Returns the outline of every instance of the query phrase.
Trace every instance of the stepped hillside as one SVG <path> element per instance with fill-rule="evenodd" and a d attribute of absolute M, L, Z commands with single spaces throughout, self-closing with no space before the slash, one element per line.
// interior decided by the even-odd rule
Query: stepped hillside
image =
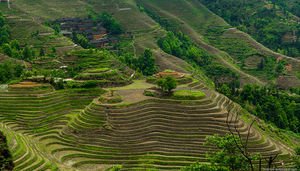
<path fill-rule="evenodd" d="M 26 71 L 15 84 L 0 86 L 0 130 L 5 134 L 15 167 L 14 170 L 101 170 L 122 168 L 121 170 L 177 170 L 197 162 L 206 163 L 206 154 L 212 146 L 205 146 L 205 137 L 217 134 L 224 136 L 229 132 L 226 122 L 227 116 L 234 117 L 241 113 L 239 118 L 230 122 L 230 126 L 236 126 L 244 141 L 247 139 L 251 120 L 255 117 L 225 96 L 216 92 L 213 83 L 205 74 L 201 67 L 195 65 L 189 61 L 165 52 L 158 46 L 158 40 L 169 32 L 156 18 L 164 19 L 188 36 L 195 45 L 210 55 L 215 63 L 228 68 L 237 75 L 243 85 L 249 83 L 264 85 L 274 84 L 279 78 L 269 78 L 269 73 L 254 69 L 261 58 L 284 59 L 293 67 L 281 78 L 294 81 L 284 81 L 283 89 L 300 85 L 300 80 L 296 76 L 300 69 L 300 60 L 273 52 L 257 42 L 247 34 L 232 27 L 221 18 L 209 10 L 197 0 L 61 0 L 12 0 L 8 9 L 7 3 L 0 3 L 0 8 L 10 28 L 11 39 L 19 40 L 21 47 L 28 46 L 37 52 L 44 49 L 45 56 L 40 55 L 34 60 L 27 62 L 10 58 L 0 53 L 0 62 L 8 59 L 25 67 Z M 105 50 L 85 49 L 74 43 L 69 38 L 56 34 L 52 28 L 48 27 L 43 23 L 66 17 L 79 17 L 84 18 L 88 16 L 88 8 L 100 13 L 105 10 L 112 14 L 130 36 L 120 35 L 121 42 L 118 51 L 132 53 L 134 58 L 140 56 L 147 48 L 151 48 L 160 71 L 171 70 L 193 75 L 192 82 L 180 84 L 176 90 L 192 90 L 204 92 L 206 97 L 196 100 L 182 100 L 145 96 L 144 91 L 154 86 L 139 73 L 123 63 L 119 54 Z M 249 151 L 253 154 L 260 153 L 264 158 L 279 155 L 273 164 L 278 167 L 293 167 L 293 148 L 299 145 L 299 138 L 290 132 L 281 130 L 261 120 L 257 119 L 249 134 Z M 120 95 L 121 102 L 110 104 L 103 102 L 100 97 L 109 91 Z M 66 72 L 73 81 L 66 83 L 65 89 L 58 90 L 59 75 Z M 34 73 L 30 80 L 19 81 L 26 77 L 27 71 Z M 51 80 L 47 71 L 53 71 L 55 79 Z M 93 83 L 89 89 L 84 83 Z M 30 81 L 49 82 L 53 84 L 33 82 Z M 45 74 L 38 77 L 35 72 Z M 246 65 L 242 67 L 242 57 Z M 67 65 L 67 70 L 59 70 Z M 268 164 L 263 159 L 263 167 Z"/>
<path fill-rule="evenodd" d="M 299 60 L 276 53 L 270 50 L 257 42 L 248 35 L 232 27 L 221 18 L 210 11 L 197 0 L 181 1 L 152 1 L 117 0 L 108 2 L 103 0 L 97 1 L 90 0 L 86 1 L 66 1 L 62 2 L 41 0 L 40 2 L 32 1 L 16 0 L 11 5 L 11 10 L 7 10 L 6 4 L 1 3 L 0 6 L 6 17 L 11 19 L 11 23 L 13 39 L 18 39 L 23 45 L 28 39 L 33 46 L 39 48 L 42 46 L 46 49 L 56 45 L 58 53 L 62 55 L 66 52 L 70 52 L 73 48 L 78 48 L 67 39 L 53 36 L 53 31 L 41 24 L 45 21 L 52 21 L 58 18 L 69 17 L 83 17 L 87 15 L 86 9 L 81 7 L 93 8 L 95 12 L 99 12 L 106 10 L 114 14 L 114 16 L 119 21 L 126 31 L 131 32 L 133 39 L 129 41 L 126 50 L 138 55 L 142 53 L 146 48 L 154 49 L 154 54 L 156 57 L 161 70 L 167 69 L 171 69 L 183 72 L 191 72 L 192 68 L 187 65 L 186 62 L 162 51 L 157 45 L 157 38 L 165 35 L 166 31 L 155 21 L 144 12 L 139 11 L 137 4 L 143 5 L 147 9 L 160 16 L 165 19 L 169 19 L 195 42 L 216 57 L 216 62 L 230 68 L 239 75 L 242 84 L 249 83 L 256 83 L 261 85 L 272 84 L 284 80 L 285 84 L 279 86 L 286 88 L 300 86 L 300 81 L 298 78 L 300 70 Z M 266 71 L 259 71 L 255 70 L 261 59 L 269 56 L 275 59 L 284 59 L 290 64 L 286 74 L 278 76 L 269 76 L 273 74 Z M 31 35 L 39 30 L 41 37 L 32 37 Z M 17 23 L 26 21 L 22 26 Z M 43 9 L 44 6 L 48 7 L 48 11 Z M 72 5 L 66 8 L 67 3 Z M 41 42 L 48 42 L 45 44 L 41 44 Z"/>
<path fill-rule="evenodd" d="M 9 146 L 12 152 L 16 170 L 44 170 L 51 169 L 66 170 L 70 169 L 89 170 L 102 169 L 120 165 L 127 170 L 153 168 L 164 170 L 178 169 L 183 166 L 187 166 L 197 161 L 205 162 L 205 152 L 209 149 L 203 146 L 205 136 L 217 134 L 222 135 L 228 133 L 226 124 L 227 108 L 229 101 L 226 97 L 208 90 L 203 84 L 196 82 L 185 85 L 194 90 L 202 90 L 207 96 L 200 100 L 183 102 L 178 100 L 159 99 L 142 95 L 143 88 L 138 89 L 124 88 L 116 89 L 124 98 L 124 102 L 116 105 L 109 105 L 101 104 L 96 97 L 97 90 L 54 91 L 49 85 L 41 85 L 34 83 L 25 82 L 10 86 L 7 92 L 1 92 L 0 96 L 1 104 L 0 110 L 1 118 L 1 129 L 7 137 Z M 249 147 L 250 152 L 260 152 L 264 157 L 281 153 L 280 157 L 287 167 L 291 161 L 287 158 L 289 153 L 285 147 L 260 134 L 257 129 L 252 129 L 249 138 L 250 142 Z M 248 124 L 241 121 L 231 121 L 232 126 L 236 124 L 244 139 L 247 135 Z M 275 164 L 280 164 L 278 159 Z"/>
<path fill-rule="evenodd" d="M 288 74 L 283 76 L 288 78 L 289 82 L 285 86 L 289 87 L 298 86 L 300 85 L 299 79 L 294 74 L 300 71 L 300 62 L 298 58 L 292 58 L 272 51 L 256 41 L 247 34 L 231 26 L 218 16 L 210 11 L 197 0 L 183 1 L 175 1 L 171 4 L 170 1 L 162 1 L 156 0 L 152 1 L 144 0 L 137 0 L 137 3 L 141 5 L 155 15 L 157 15 L 164 19 L 175 20 L 179 29 L 187 35 L 200 46 L 217 57 L 217 62 L 232 69 L 241 76 L 241 83 L 256 83 L 262 85 L 268 84 L 277 79 L 274 80 L 270 79 L 266 71 L 261 72 L 250 68 L 254 65 L 255 69 L 261 60 L 262 57 L 269 56 L 275 59 L 285 59 L 292 67 L 292 69 L 288 71 Z M 251 62 L 253 62 L 248 65 L 247 61 L 248 57 Z M 292 77 L 295 81 L 291 80 Z"/>

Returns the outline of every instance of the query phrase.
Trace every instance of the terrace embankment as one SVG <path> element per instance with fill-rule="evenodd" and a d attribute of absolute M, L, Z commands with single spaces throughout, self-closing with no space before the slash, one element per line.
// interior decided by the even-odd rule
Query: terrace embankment
<path fill-rule="evenodd" d="M 194 82 L 187 85 L 193 90 L 202 90 L 207 96 L 199 100 L 182 100 L 164 99 L 149 97 L 142 97 L 142 90 L 123 89 L 117 90 L 124 98 L 123 102 L 115 104 L 102 104 L 97 100 L 101 91 L 94 89 L 76 89 L 57 91 L 48 85 L 33 87 L 10 87 L 8 92 L 0 93 L 0 109 L 1 129 L 7 136 L 17 170 L 42 170 L 53 169 L 66 170 L 70 169 L 89 170 L 105 169 L 117 165 L 122 165 L 125 170 L 156 168 L 160 170 L 176 170 L 196 162 L 205 162 L 205 153 L 210 149 L 204 145 L 206 136 L 217 134 L 222 135 L 229 133 L 225 121 L 228 113 L 226 109 L 230 103 L 226 97 L 209 90 L 202 83 Z M 264 156 L 274 155 L 278 153 L 283 154 L 276 144 L 263 136 L 255 129 L 251 129 L 249 139 L 249 150 L 254 153 L 259 152 Z M 245 140 L 248 132 L 248 124 L 241 121 L 231 121 L 230 125 L 236 125 L 242 136 Z M 282 163 L 278 159 L 275 163 L 278 165 Z M 289 163 L 287 158 L 285 166 Z"/>

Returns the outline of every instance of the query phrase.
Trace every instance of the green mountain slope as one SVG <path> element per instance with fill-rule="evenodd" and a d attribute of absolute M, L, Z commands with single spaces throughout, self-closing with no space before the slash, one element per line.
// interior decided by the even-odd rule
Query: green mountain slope
<path fill-rule="evenodd" d="M 133 102 L 113 105 L 102 104 L 95 96 L 103 93 L 96 89 L 80 89 L 57 91 L 46 85 L 31 87 L 26 87 L 29 83 L 23 83 L 10 87 L 7 92 L 0 92 L 1 105 L 0 110 L 1 129 L 7 137 L 9 146 L 12 152 L 16 170 L 41 170 L 50 169 L 67 170 L 71 169 L 86 170 L 94 170 L 107 168 L 121 164 L 124 169 L 144 169 L 177 170 L 183 166 L 187 166 L 197 161 L 205 162 L 205 153 L 209 148 L 202 146 L 206 136 L 216 134 L 223 135 L 228 132 L 225 122 L 226 118 L 228 99 L 222 95 L 205 90 L 202 84 L 197 82 L 188 85 L 190 89 L 197 90 L 202 89 L 206 94 L 206 98 L 199 100 L 184 102 L 177 100 L 151 98 L 143 97 L 143 87 L 132 89 L 115 89 L 124 97 L 124 101 Z M 285 161 L 285 166 L 289 166 L 291 161 L 289 157 L 290 152 L 288 148 L 270 139 L 269 135 L 259 129 L 251 129 L 249 148 L 250 152 L 259 152 L 264 156 L 274 155 L 280 153 L 280 159 Z M 247 138 L 248 125 L 241 121 L 233 121 L 232 125 L 237 124 L 242 137 Z M 140 96 L 134 103 L 132 96 Z M 279 159 L 274 163 L 279 165 Z"/>
<path fill-rule="evenodd" d="M 298 42 L 300 32 L 299 31 L 299 18 L 298 18 L 289 12 L 285 1 L 237 1 L 233 0 L 221 1 L 209 1 L 203 0 L 199 2 L 201 2 L 205 5 L 215 13 L 226 20 L 227 22 L 243 31 L 248 33 L 258 41 L 270 48 L 274 51 L 279 52 L 288 56 L 299 57 L 300 55 L 299 40 Z"/>
<path fill-rule="evenodd" d="M 136 1 L 154 13 L 168 19 L 176 19 L 179 21 L 177 27 L 186 34 L 190 36 L 192 40 L 205 49 L 218 57 L 219 62 L 226 66 L 231 68 L 241 75 L 242 82 L 249 82 L 262 84 L 266 83 L 268 84 L 276 82 L 278 75 L 273 75 L 275 68 L 269 74 L 266 70 L 259 71 L 257 68 L 253 69 L 248 69 L 246 60 L 251 57 L 260 56 L 264 58 L 267 56 L 272 57 L 274 61 L 279 57 L 287 61 L 292 65 L 292 70 L 282 77 L 288 77 L 290 76 L 297 80 L 296 83 L 290 86 L 298 86 L 300 82 L 294 75 L 294 72 L 299 72 L 300 67 L 298 59 L 289 57 L 273 52 L 256 41 L 246 34 L 232 27 L 219 17 L 211 12 L 198 1 L 197 0 L 181 1 L 173 1 L 169 3 L 170 1 L 146 1 Z M 261 60 L 258 58 L 258 62 L 254 64 L 256 68 Z"/>
<path fill-rule="evenodd" d="M 128 82 L 118 85 L 122 87 L 104 89 L 96 88 L 84 88 L 56 90 L 48 84 L 36 84 L 29 82 L 24 82 L 10 87 L 0 92 L 0 128 L 7 137 L 9 147 L 13 155 L 16 170 L 102 170 L 120 166 L 125 170 L 178 170 L 182 167 L 197 162 L 206 162 L 205 153 L 208 149 L 204 144 L 206 136 L 217 134 L 224 135 L 229 132 L 225 120 L 230 108 L 232 116 L 241 111 L 242 117 L 237 121 L 232 121 L 231 125 L 236 125 L 245 140 L 249 126 L 248 122 L 254 117 L 224 96 L 211 89 L 206 85 L 209 81 L 201 71 L 196 72 L 194 67 L 187 62 L 161 50 L 157 44 L 158 39 L 168 32 L 157 22 L 139 9 L 137 5 L 141 5 L 160 16 L 174 22 L 182 32 L 190 36 L 192 41 L 215 57 L 215 62 L 230 68 L 239 75 L 243 84 L 252 83 L 263 85 L 272 83 L 275 79 L 269 79 L 267 74 L 241 67 L 241 57 L 257 57 L 254 55 L 281 57 L 293 64 L 293 70 L 288 73 L 292 75 L 299 68 L 299 61 L 273 52 L 258 43 L 246 34 L 235 29 L 196 0 L 84 0 L 66 0 L 62 1 L 54 0 L 13 0 L 9 10 L 6 3 L 0 3 L 0 9 L 5 15 L 12 30 L 12 38 L 20 41 L 22 46 L 26 44 L 36 50 L 43 48 L 50 53 L 53 46 L 59 50 L 55 56 L 33 62 L 33 67 L 38 68 L 57 69 L 57 61 L 76 66 L 82 69 L 77 75 L 81 81 L 88 75 L 96 74 L 100 79 L 108 73 L 112 82 L 128 80 L 133 71 L 116 61 L 108 52 L 84 50 L 73 43 L 70 39 L 54 34 L 54 30 L 43 25 L 43 22 L 64 17 L 87 17 L 86 7 L 90 8 L 99 13 L 104 10 L 109 11 L 119 21 L 126 31 L 132 33 L 132 40 L 128 40 L 124 48 L 137 56 L 147 48 L 151 48 L 161 70 L 170 69 L 181 72 L 194 74 L 196 79 L 191 83 L 180 85 L 178 89 L 195 90 L 203 91 L 207 96 L 199 100 L 186 100 L 162 99 L 143 95 L 145 89 L 154 86 L 142 80 L 134 80 L 132 85 L 125 86 Z M 260 152 L 264 157 L 280 154 L 279 158 L 274 162 L 278 166 L 284 161 L 284 167 L 292 166 L 291 156 L 293 152 L 292 148 L 299 145 L 299 136 L 287 131 L 280 131 L 269 124 L 259 120 L 250 131 L 250 137 L 249 150 L 254 153 Z M 112 89 L 123 97 L 123 102 L 115 104 L 104 104 L 98 99 L 100 95 Z"/>

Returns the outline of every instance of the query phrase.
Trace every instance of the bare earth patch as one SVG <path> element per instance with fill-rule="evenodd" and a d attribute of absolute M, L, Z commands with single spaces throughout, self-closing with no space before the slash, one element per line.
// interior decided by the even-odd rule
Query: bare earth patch
<path fill-rule="evenodd" d="M 292 87 L 296 87 L 300 86 L 300 83 L 299 78 L 298 80 L 296 76 L 281 76 L 277 78 L 276 84 L 277 86 L 282 89 L 288 89 Z"/>
<path fill-rule="evenodd" d="M 143 89 L 131 89 L 129 90 L 118 90 L 118 93 L 124 98 L 123 103 L 134 103 L 148 99 L 152 98 L 151 97 L 145 96 L 143 95 L 144 91 Z"/>
<path fill-rule="evenodd" d="M 15 87 L 13 88 L 20 87 L 33 87 L 46 86 L 50 84 L 38 83 L 34 82 L 24 81 L 25 82 L 21 82 L 17 84 L 12 84 L 8 86 L 11 87 Z"/>

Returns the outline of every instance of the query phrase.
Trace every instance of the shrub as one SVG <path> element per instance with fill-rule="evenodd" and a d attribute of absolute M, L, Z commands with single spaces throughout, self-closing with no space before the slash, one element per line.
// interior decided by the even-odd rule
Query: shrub
<path fill-rule="evenodd" d="M 201 99 L 205 97 L 205 94 L 203 92 L 199 91 L 182 90 L 181 90 L 178 90 L 174 92 L 172 97 L 175 99 L 180 100 L 194 100 Z"/>
<path fill-rule="evenodd" d="M 189 166 L 181 168 L 181 171 L 229 171 L 229 169 L 225 167 L 220 166 L 216 166 L 208 164 L 203 164 L 195 163 L 197 164 L 193 164 Z"/>
<path fill-rule="evenodd" d="M 119 103 L 123 101 L 123 97 L 120 95 L 116 93 L 112 90 L 111 91 L 102 95 L 99 99 L 100 102 L 105 103 Z"/>
<path fill-rule="evenodd" d="M 122 168 L 122 166 L 114 166 L 112 167 L 105 170 L 107 171 L 120 171 Z"/>
<path fill-rule="evenodd" d="M 84 80 L 89 79 L 95 79 L 99 80 L 106 79 L 111 80 L 119 76 L 120 75 L 118 70 L 116 69 L 117 70 L 113 70 L 109 72 L 96 73 L 84 74 L 80 74 L 76 76 L 75 75 L 75 79 L 80 79 L 78 80 L 84 79 L 82 80 L 86 79 Z"/>
<path fill-rule="evenodd" d="M 66 84 L 66 86 L 69 88 L 92 88 L 97 86 L 98 84 L 98 82 L 94 80 L 89 80 L 84 82 L 68 81 Z"/>
<path fill-rule="evenodd" d="M 92 73 L 96 73 L 109 71 L 111 69 L 109 68 L 96 68 L 98 69 L 88 70 L 87 71 L 87 72 Z"/>
<path fill-rule="evenodd" d="M 300 156 L 300 146 L 298 147 L 296 147 L 295 150 L 296 155 Z"/>
<path fill-rule="evenodd" d="M 146 91 L 145 90 L 144 95 L 147 96 L 155 97 L 157 95 L 153 92 Z"/>
<path fill-rule="evenodd" d="M 62 79 L 58 79 L 60 80 L 53 85 L 56 90 L 64 89 L 64 83 Z"/>
<path fill-rule="evenodd" d="M 163 71 L 166 73 L 174 73 L 176 71 L 167 69 Z"/>
<path fill-rule="evenodd" d="M 148 76 L 146 80 L 146 82 L 151 83 L 155 83 L 156 82 L 156 78 L 155 78 L 152 76 Z"/>
<path fill-rule="evenodd" d="M 98 83 L 96 82 L 98 81 L 93 80 L 90 80 L 86 81 L 81 84 L 81 88 L 91 88 L 96 87 Z"/>

